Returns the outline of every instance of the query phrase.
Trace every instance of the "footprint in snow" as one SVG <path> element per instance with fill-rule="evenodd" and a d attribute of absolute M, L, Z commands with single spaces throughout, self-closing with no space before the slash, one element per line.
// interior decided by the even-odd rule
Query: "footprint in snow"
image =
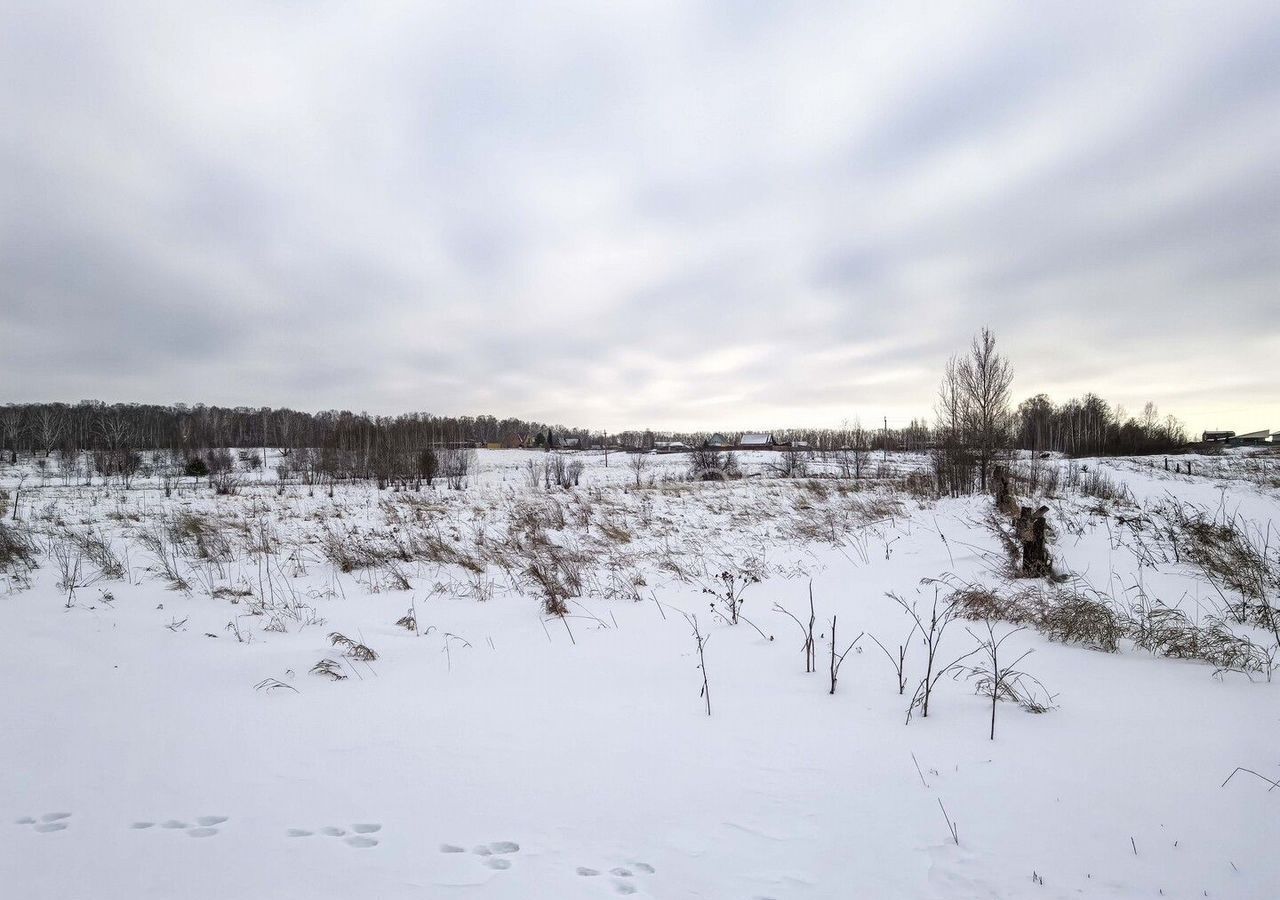
<path fill-rule="evenodd" d="M 197 827 L 187 830 L 188 836 L 195 838 L 210 837 L 218 834 L 218 829 L 211 827 Z"/>
<path fill-rule="evenodd" d="M 615 884 L 615 890 L 618 894 L 627 895 L 636 893 L 639 890 L 632 884 L 624 881 L 620 881 Z"/>
<path fill-rule="evenodd" d="M 200 816 L 195 820 L 198 825 L 206 827 L 216 826 L 228 821 L 228 817 L 224 816 Z"/>
<path fill-rule="evenodd" d="M 130 828 L 137 830 L 148 829 L 154 826 L 155 823 L 150 821 L 136 821 L 131 824 Z"/>
<path fill-rule="evenodd" d="M 513 841 L 496 841 L 486 844 L 476 845 L 471 849 L 471 853 L 483 858 L 484 865 L 495 870 L 505 870 L 511 868 L 511 861 L 501 857 L 510 854 L 517 853 L 520 849 L 520 845 Z M 440 852 L 452 854 L 466 852 L 464 848 L 458 845 L 446 843 L 439 846 Z"/>
<path fill-rule="evenodd" d="M 173 819 L 170 819 L 161 824 L 161 828 L 176 830 L 185 829 L 191 827 L 188 823 Z"/>
<path fill-rule="evenodd" d="M 359 834 L 366 834 L 375 833 L 381 830 L 381 824 L 373 823 L 360 823 L 352 825 L 352 830 Z"/>
<path fill-rule="evenodd" d="M 327 836 L 340 837 L 345 835 L 346 833 L 345 829 L 340 828 L 333 826 L 324 826 L 319 829 L 320 833 Z"/>
<path fill-rule="evenodd" d="M 610 874 L 619 878 L 629 878 L 634 876 L 637 872 L 643 874 L 653 874 L 656 870 L 652 865 L 642 862 L 638 862 L 626 867 L 619 866 L 610 870 Z M 590 877 L 600 875 L 599 870 L 583 866 L 578 866 L 576 872 L 579 876 Z"/>
<path fill-rule="evenodd" d="M 314 834 L 312 831 L 296 828 L 288 828 L 286 834 L 290 837 L 308 837 Z"/>
<path fill-rule="evenodd" d="M 344 840 L 349 845 L 356 848 L 370 848 L 378 845 L 379 842 L 375 839 L 364 835 L 353 835 Z"/>
<path fill-rule="evenodd" d="M 15 820 L 15 824 L 28 825 L 33 825 L 36 832 L 43 833 L 50 833 L 65 830 L 69 824 L 63 821 L 70 817 L 72 813 L 62 812 L 55 812 L 42 815 L 38 821 L 33 817 L 25 816 Z"/>

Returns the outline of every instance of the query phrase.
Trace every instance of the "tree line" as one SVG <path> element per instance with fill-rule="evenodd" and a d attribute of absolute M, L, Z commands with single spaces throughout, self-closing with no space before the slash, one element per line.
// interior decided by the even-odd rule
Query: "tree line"
<path fill-rule="evenodd" d="M 709 432 L 633 430 L 612 433 L 507 417 L 481 416 L 440 416 L 424 413 L 384 416 L 333 410 L 312 413 L 283 408 L 191 405 L 109 404 L 97 401 L 0 405 L 0 447 L 14 463 L 20 454 L 47 457 L 56 450 L 69 457 L 86 452 L 114 456 L 126 451 L 168 451 L 173 458 L 194 458 L 213 448 L 324 450 L 355 461 L 355 470 L 385 469 L 388 459 L 412 460 L 414 470 L 422 450 L 492 445 L 562 448 L 615 447 L 650 450 L 657 442 L 677 440 L 698 448 L 716 436 Z M 977 335 L 967 353 L 947 361 L 932 424 L 918 418 L 901 427 L 864 427 L 857 421 L 839 428 L 775 430 L 775 436 L 818 453 L 843 450 L 943 450 L 963 468 L 970 466 L 983 487 L 996 453 L 1012 448 L 1080 455 L 1164 453 L 1187 442 L 1183 426 L 1172 416 L 1161 418 L 1152 403 L 1136 419 L 1093 394 L 1057 405 L 1042 393 L 1011 407 L 1012 366 L 996 351 L 994 334 L 985 329 Z M 722 435 L 732 444 L 737 434 Z"/>

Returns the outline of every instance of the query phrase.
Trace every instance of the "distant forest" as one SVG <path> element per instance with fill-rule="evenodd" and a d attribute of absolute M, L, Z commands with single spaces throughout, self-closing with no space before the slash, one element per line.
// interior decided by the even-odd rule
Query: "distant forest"
<path fill-rule="evenodd" d="M 657 441 L 679 440 L 696 447 L 713 435 L 709 432 L 624 431 L 613 433 L 489 415 L 452 417 L 418 413 L 391 417 L 341 411 L 306 412 L 284 409 L 192 405 L 106 404 L 96 400 L 74 403 L 7 404 L 0 407 L 0 446 L 13 461 L 19 454 L 48 455 L 52 452 L 142 450 L 189 454 L 212 448 L 327 448 L 368 457 L 385 453 L 412 453 L 428 447 L 504 445 L 509 446 L 608 446 L 648 449 Z M 1184 428 L 1172 417 L 1161 418 L 1151 403 L 1140 418 L 1130 417 L 1093 394 L 1058 405 L 1041 394 L 1008 411 L 1004 429 L 1007 446 L 1034 451 L 1057 451 L 1072 455 L 1122 455 L 1165 452 L 1186 443 Z M 843 448 L 924 450 L 936 445 L 941 433 L 939 427 L 917 419 L 904 427 L 881 429 L 858 426 L 821 429 L 791 429 L 773 432 L 779 440 L 802 442 L 819 453 Z M 737 435 L 725 434 L 731 444 Z"/>

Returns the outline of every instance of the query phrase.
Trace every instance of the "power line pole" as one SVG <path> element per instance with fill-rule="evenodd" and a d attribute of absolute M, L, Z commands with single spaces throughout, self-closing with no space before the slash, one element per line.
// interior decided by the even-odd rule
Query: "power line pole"
<path fill-rule="evenodd" d="M 887 416 L 884 419 L 884 428 L 883 451 L 883 460 L 887 462 L 888 437 Z"/>

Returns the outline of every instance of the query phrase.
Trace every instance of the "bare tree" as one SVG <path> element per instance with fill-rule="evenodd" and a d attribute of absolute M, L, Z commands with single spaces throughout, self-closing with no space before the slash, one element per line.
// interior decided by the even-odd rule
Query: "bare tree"
<path fill-rule="evenodd" d="M 782 478 L 804 478 L 808 473 L 808 463 L 806 453 L 799 448 L 792 446 L 783 447 L 778 453 L 776 461 L 770 464 L 770 469 Z"/>
<path fill-rule="evenodd" d="M 47 458 L 50 454 L 52 449 L 57 443 L 62 434 L 64 426 L 63 416 L 57 408 L 42 405 L 36 415 L 32 433 Z"/>
<path fill-rule="evenodd" d="M 1010 404 L 1013 370 L 1008 361 L 997 352 L 995 334 L 985 326 L 972 340 L 968 355 L 956 365 L 955 375 L 962 395 L 966 430 L 977 455 L 981 488 L 986 491 L 989 472 L 996 452 L 1007 445 L 1012 419 Z"/>
<path fill-rule="evenodd" d="M 99 416 L 95 428 L 105 443 L 108 450 L 128 449 L 133 433 L 133 425 L 125 415 L 118 411 L 113 412 Z"/>
<path fill-rule="evenodd" d="M 634 476 L 635 487 L 639 488 L 641 485 L 642 476 L 649 467 L 649 461 L 647 457 L 643 452 L 631 453 L 628 463 L 631 470 Z"/>
<path fill-rule="evenodd" d="M 732 452 L 723 452 L 716 448 L 708 446 L 695 447 L 688 455 L 688 475 L 691 480 L 702 481 L 726 480 L 739 475 L 736 455 Z"/>
<path fill-rule="evenodd" d="M 570 486 L 571 480 L 568 475 L 568 458 L 564 453 L 557 451 L 550 451 L 545 459 L 544 472 L 544 482 L 546 490 L 550 490 L 553 485 L 564 489 Z"/>
<path fill-rule="evenodd" d="M 24 417 L 21 409 L 13 406 L 7 406 L 0 411 L 0 450 L 4 444 L 8 444 L 10 449 L 10 463 L 14 464 L 17 460 L 18 439 L 24 429 Z"/>
<path fill-rule="evenodd" d="M 935 409 L 941 440 L 959 442 L 962 438 L 962 428 L 966 418 L 966 397 L 961 384 L 959 356 L 953 355 L 946 362 L 942 381 L 939 386 Z"/>
<path fill-rule="evenodd" d="M 476 460 L 476 454 L 473 449 L 452 447 L 443 449 L 440 454 L 440 471 L 444 476 L 449 487 L 456 490 L 464 487 Z"/>

